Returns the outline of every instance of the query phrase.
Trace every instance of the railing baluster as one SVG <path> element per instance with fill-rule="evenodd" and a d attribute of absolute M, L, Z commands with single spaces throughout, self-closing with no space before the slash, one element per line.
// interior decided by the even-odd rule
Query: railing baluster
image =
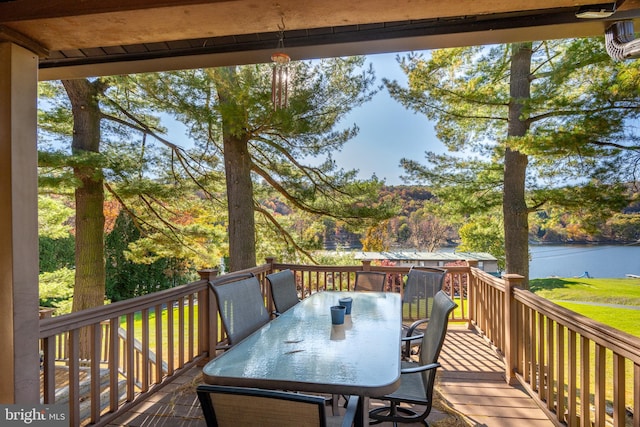
<path fill-rule="evenodd" d="M 531 374 L 531 356 L 530 352 L 531 344 L 530 345 L 531 337 L 531 331 L 530 310 L 524 306 L 524 311 L 523 326 L 525 329 L 524 333 L 523 348 L 523 371 L 524 381 L 528 383 L 532 383 Z"/>
<path fill-rule="evenodd" d="M 546 401 L 546 406 L 548 410 L 553 411 L 554 409 L 554 390 L 555 386 L 554 359 L 555 339 L 554 334 L 555 327 L 554 329 L 555 322 L 547 317 L 546 320 L 546 343 L 547 341 L 546 350 L 546 368 L 545 372 L 546 378 L 546 391 L 544 398 Z"/>
<path fill-rule="evenodd" d="M 163 339 L 162 316 L 162 305 L 155 305 L 155 335 L 156 339 L 155 354 L 155 384 L 159 384 L 162 380 L 163 376 L 163 355 L 162 350 L 163 348 L 162 343 Z"/>
<path fill-rule="evenodd" d="M 565 357 L 565 327 L 557 322 L 556 328 L 557 350 L 556 354 L 557 362 L 557 369 L 558 373 L 557 380 L 557 399 L 556 406 L 557 404 L 556 415 L 560 422 L 564 422 L 564 417 L 566 405 L 565 404 L 566 395 L 565 390 L 566 366 Z"/>
<path fill-rule="evenodd" d="M 517 306 L 518 324 L 517 336 L 518 362 L 519 371 L 526 379 L 528 376 L 528 359 L 526 355 L 527 345 L 526 347 L 527 339 L 527 319 L 526 314 L 528 310 L 526 306 L 516 301 Z"/>
<path fill-rule="evenodd" d="M 491 342 L 495 342 L 496 336 L 496 309 L 495 305 L 488 303 L 490 301 L 495 301 L 495 296 L 496 290 L 490 287 L 487 300 L 487 309 L 489 314 L 488 319 L 487 328 L 487 333 L 489 338 Z"/>
<path fill-rule="evenodd" d="M 166 357 L 167 365 L 167 375 L 171 376 L 174 372 L 174 306 L 175 300 L 170 300 L 167 305 L 167 359 Z M 200 334 L 201 337 L 205 328 L 201 321 L 199 328 Z M 198 307 L 199 311 L 205 308 L 200 304 L 201 298 L 198 298 L 199 303 Z M 201 351 L 208 351 L 208 348 L 202 348 Z"/>
<path fill-rule="evenodd" d="M 569 330 L 568 337 L 568 413 L 567 424 L 570 426 L 577 426 L 577 369 L 578 361 L 576 343 L 576 332 L 572 330 Z"/>
<path fill-rule="evenodd" d="M 581 412 L 580 410 L 581 423 L 584 425 L 591 425 L 590 418 L 591 418 L 590 397 L 590 342 L 585 336 L 580 336 L 580 361 L 581 365 L 580 384 L 580 404 Z"/>
<path fill-rule="evenodd" d="M 623 357 L 617 354 L 614 354 L 613 363 L 613 390 L 614 394 L 613 417 L 613 423 L 614 427 L 624 427 L 626 424 L 625 391 L 625 362 Z"/>
<path fill-rule="evenodd" d="M 100 365 L 101 343 L 102 339 L 101 334 L 102 325 L 98 323 L 93 325 L 90 330 L 91 341 L 91 345 L 90 376 L 91 380 L 90 391 L 90 419 L 92 423 L 96 423 L 100 417 L 100 408 L 101 404 L 100 397 Z"/>
<path fill-rule="evenodd" d="M 529 362 L 530 374 L 530 382 L 533 390 L 538 392 L 538 372 L 537 367 L 538 365 L 536 347 L 537 349 L 537 339 L 536 341 L 537 334 L 536 321 L 537 313 L 533 310 L 529 310 L 530 315 L 529 320 L 529 349 L 528 351 L 530 359 Z"/>
<path fill-rule="evenodd" d="M 179 301 L 178 314 L 178 336 L 179 334 L 178 351 L 179 355 L 178 362 L 178 367 L 181 368 L 184 366 L 185 356 L 185 316 L 184 309 L 185 301 L 183 296 Z M 212 316 L 217 316 L 217 311 L 211 311 L 210 314 Z M 219 337 L 218 336 L 217 326 L 215 331 L 215 337 Z M 215 353 L 210 355 L 210 357 L 215 357 Z M 213 346 L 215 348 L 215 342 Z"/>
<path fill-rule="evenodd" d="M 594 397 L 595 413 L 595 426 L 604 426 L 606 422 L 605 419 L 605 408 L 606 400 L 605 402 L 606 379 L 605 375 L 606 365 L 606 348 L 596 343 L 595 346 L 595 385 L 594 383 L 595 391 Z"/>
<path fill-rule="evenodd" d="M 509 338 L 515 338 L 515 331 L 521 326 L 518 324 L 517 307 L 513 294 L 512 283 L 508 277 L 505 281 L 505 296 L 503 301 L 505 317 L 504 323 L 505 327 L 505 334 L 509 337 L 505 341 L 503 348 L 505 356 L 505 371 L 506 380 L 509 384 L 513 382 L 518 368 L 517 352 L 517 341 Z"/>
<path fill-rule="evenodd" d="M 640 363 L 634 363 L 634 380 L 633 385 L 634 395 L 633 402 L 634 406 L 633 419 L 633 427 L 640 427 Z"/>
<path fill-rule="evenodd" d="M 68 374 L 69 378 L 69 407 L 70 425 L 75 426 L 80 424 L 80 415 L 79 406 L 80 402 L 79 387 L 79 359 L 80 355 L 79 346 L 79 338 L 80 332 L 78 328 L 69 331 L 68 343 L 69 347 L 68 354 L 69 359 L 68 366 L 69 370 Z"/>
<path fill-rule="evenodd" d="M 135 330 L 134 321 L 134 313 L 128 313 L 126 316 L 126 371 L 127 378 L 126 382 L 127 386 L 127 401 L 129 402 L 134 400 L 135 396 L 136 370 L 136 363 L 134 349 Z"/>
<path fill-rule="evenodd" d="M 538 344 L 537 349 L 537 363 L 538 387 L 538 396 L 541 401 L 545 399 L 546 385 L 546 381 L 545 375 L 546 371 L 545 352 L 545 340 L 544 336 L 545 330 L 545 320 L 544 316 L 538 313 L 537 339 L 536 340 Z"/>
<path fill-rule="evenodd" d="M 150 373 L 149 352 L 149 309 L 142 309 L 142 329 L 141 327 L 142 335 L 142 361 L 141 384 L 141 388 L 140 386 L 142 392 L 147 392 L 149 388 L 150 383 L 149 378 Z"/>
<path fill-rule="evenodd" d="M 495 289 L 495 299 L 494 305 L 496 313 L 495 343 L 496 347 L 501 350 L 505 347 L 503 345 L 504 317 L 504 305 L 502 301 L 503 292 L 501 292 Z"/>
<path fill-rule="evenodd" d="M 195 334 L 195 310 L 194 297 L 192 293 L 188 297 L 188 308 L 189 306 L 188 315 L 188 340 L 189 348 L 188 359 L 191 360 L 194 358 Z"/>
<path fill-rule="evenodd" d="M 120 352 L 119 347 L 120 343 L 119 338 L 119 317 L 110 318 L 109 339 L 105 341 L 111 342 L 108 361 L 110 392 L 109 397 L 110 401 L 109 405 L 109 409 L 111 412 L 115 412 L 119 405 L 120 396 L 119 387 L 119 373 L 118 368 L 120 364 L 119 357 Z"/>

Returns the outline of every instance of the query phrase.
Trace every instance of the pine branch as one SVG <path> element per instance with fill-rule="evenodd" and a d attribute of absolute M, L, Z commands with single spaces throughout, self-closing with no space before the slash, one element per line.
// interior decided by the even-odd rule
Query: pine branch
<path fill-rule="evenodd" d="M 289 193 L 287 189 L 285 188 L 266 171 L 254 163 L 253 162 L 252 171 L 256 173 L 260 176 L 267 182 L 277 191 L 285 197 L 289 201 L 295 206 L 300 209 L 307 212 L 321 215 L 325 215 L 337 218 L 337 216 L 318 210 L 306 204 L 301 203 L 296 197 Z"/>
<path fill-rule="evenodd" d="M 296 243 L 295 239 L 291 236 L 289 232 L 283 228 L 273 216 L 266 210 L 257 204 L 255 206 L 255 210 L 260 213 L 263 214 L 282 235 L 287 243 L 291 245 L 298 251 L 302 253 L 310 259 L 313 263 L 317 265 L 319 264 L 313 257 L 310 253 Z"/>
<path fill-rule="evenodd" d="M 348 194 L 337 186 L 336 186 L 317 168 L 304 166 L 300 163 L 284 149 L 279 145 L 267 139 L 259 138 L 259 140 L 271 146 L 277 150 L 282 154 L 308 178 L 314 186 L 315 189 L 328 198 L 332 200 L 337 200 L 328 190 L 332 190 L 343 195 L 348 196 Z M 267 155 L 259 146 L 252 144 L 254 151 L 261 154 L 262 158 L 270 162 L 271 156 Z"/>
<path fill-rule="evenodd" d="M 175 242 L 182 247 L 187 249 L 195 254 L 199 255 L 198 251 L 187 244 L 181 239 L 177 228 L 161 217 L 155 209 L 142 196 L 141 199 L 143 200 L 155 217 L 159 219 L 161 223 L 165 225 L 173 232 L 167 233 L 165 228 L 158 227 L 144 219 L 135 213 L 109 184 L 105 182 L 104 185 L 108 192 L 117 200 L 120 205 L 127 213 L 132 220 L 135 226 L 143 236 L 147 236 L 149 234 L 145 226 L 154 231 L 159 233 L 164 236 L 169 240 Z"/>
<path fill-rule="evenodd" d="M 189 154 L 181 147 L 171 142 L 154 132 L 151 128 L 114 102 L 112 103 L 116 108 L 133 121 L 132 123 L 115 116 L 110 115 L 103 113 L 101 117 L 119 123 L 132 129 L 139 131 L 145 135 L 150 135 L 169 148 L 180 164 L 185 172 L 191 180 L 194 183 L 206 194 L 213 200 L 218 199 L 202 185 L 192 171 L 202 174 L 204 173 L 190 163 L 189 160 L 193 161 L 196 165 L 201 166 L 202 163 Z M 174 171 L 174 177 L 176 176 Z"/>

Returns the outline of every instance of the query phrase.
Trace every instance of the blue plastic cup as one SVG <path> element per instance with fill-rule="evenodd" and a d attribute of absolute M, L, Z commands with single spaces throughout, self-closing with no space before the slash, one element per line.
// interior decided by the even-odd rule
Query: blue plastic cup
<path fill-rule="evenodd" d="M 338 306 L 332 306 L 330 310 L 331 312 L 331 316 L 332 324 L 336 325 L 340 325 L 344 324 L 344 320 L 345 316 L 346 308 L 345 306 L 340 305 Z"/>
<path fill-rule="evenodd" d="M 352 301 L 353 301 L 351 297 L 345 297 L 339 299 L 339 303 L 341 306 L 345 306 L 346 310 L 345 314 L 348 315 L 352 314 L 351 313 L 352 307 Z"/>

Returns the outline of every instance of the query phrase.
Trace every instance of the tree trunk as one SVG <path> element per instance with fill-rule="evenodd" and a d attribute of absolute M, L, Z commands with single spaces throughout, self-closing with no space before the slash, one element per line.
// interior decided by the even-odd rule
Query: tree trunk
<path fill-rule="evenodd" d="M 511 148 L 507 144 L 504 161 L 504 181 L 503 204 L 506 262 L 506 273 L 524 275 L 524 286 L 528 288 L 529 264 L 528 241 L 528 211 L 525 198 L 525 179 L 528 160 L 527 155 Z M 512 44 L 512 50 L 510 84 L 510 93 L 508 137 L 520 137 L 525 135 L 529 128 L 529 124 L 523 116 L 524 104 L 530 97 L 530 72 L 532 49 L 532 43 Z"/>
<path fill-rule="evenodd" d="M 105 290 L 104 229 L 103 203 L 104 199 L 103 175 L 100 168 L 89 165 L 74 166 L 74 176 L 80 183 L 75 192 L 76 213 L 75 220 L 75 281 L 72 310 L 76 312 L 104 304 Z M 78 155 L 84 152 L 99 153 L 100 137 L 100 112 L 98 98 L 99 91 L 96 83 L 92 83 L 87 80 L 65 80 L 63 84 L 71 101 L 74 123 L 72 145 L 73 154 Z M 88 359 L 90 338 L 88 331 L 81 331 L 80 344 L 81 358 Z"/>
<path fill-rule="evenodd" d="M 223 145 L 228 205 L 228 235 L 229 245 L 230 271 L 236 271 L 256 266 L 256 248 L 253 191 L 251 176 L 252 162 L 248 147 L 248 137 L 245 131 L 238 131 L 247 127 L 238 125 L 238 120 L 243 120 L 242 107 L 232 106 L 234 100 L 233 91 L 228 88 L 235 86 L 235 68 L 231 67 L 216 70 L 217 84 L 217 91 L 221 110 L 228 113 L 222 117 L 223 125 Z"/>

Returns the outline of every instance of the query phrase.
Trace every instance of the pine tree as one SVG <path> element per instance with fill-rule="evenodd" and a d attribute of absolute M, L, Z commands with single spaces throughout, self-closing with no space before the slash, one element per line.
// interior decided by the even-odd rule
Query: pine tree
<path fill-rule="evenodd" d="M 356 171 L 344 171 L 336 165 L 330 155 L 357 133 L 357 126 L 339 130 L 340 121 L 351 110 L 369 100 L 375 92 L 372 69 L 361 71 L 363 58 L 340 58 L 313 62 L 293 62 L 291 72 L 290 91 L 286 108 L 275 109 L 271 102 L 271 66 L 264 64 L 135 76 L 139 83 L 160 108 L 170 112 L 187 127 L 196 144 L 194 155 L 204 160 L 210 168 L 224 169 L 226 185 L 230 271 L 256 266 L 256 235 L 273 234 L 295 250 L 311 258 L 310 254 L 260 201 L 265 193 L 276 192 L 292 209 L 314 215 L 318 218 L 329 217 L 352 224 L 362 223 L 368 219 L 386 218 L 394 213 L 390 204 L 378 203 L 377 198 L 382 183 L 375 179 L 364 181 L 356 179 Z M 270 227 L 271 231 L 257 231 L 258 226 Z"/>
<path fill-rule="evenodd" d="M 462 223 L 491 220 L 503 225 L 506 259 L 506 272 L 523 275 L 528 281 L 528 215 L 545 206 L 558 206 L 581 213 L 585 225 L 609 216 L 628 204 L 628 182 L 635 182 L 634 165 L 638 158 L 637 134 L 634 127 L 629 125 L 640 113 L 638 62 L 613 63 L 605 52 L 602 39 L 575 39 L 483 47 L 470 47 L 432 51 L 430 58 L 412 54 L 401 59 L 400 64 L 410 80 L 407 88 L 402 87 L 396 82 L 385 81 L 392 96 L 409 109 L 422 113 L 436 122 L 437 136 L 454 155 L 427 154 L 427 166 L 412 159 L 403 159 L 402 164 L 412 178 L 430 186 L 451 217 Z"/>

